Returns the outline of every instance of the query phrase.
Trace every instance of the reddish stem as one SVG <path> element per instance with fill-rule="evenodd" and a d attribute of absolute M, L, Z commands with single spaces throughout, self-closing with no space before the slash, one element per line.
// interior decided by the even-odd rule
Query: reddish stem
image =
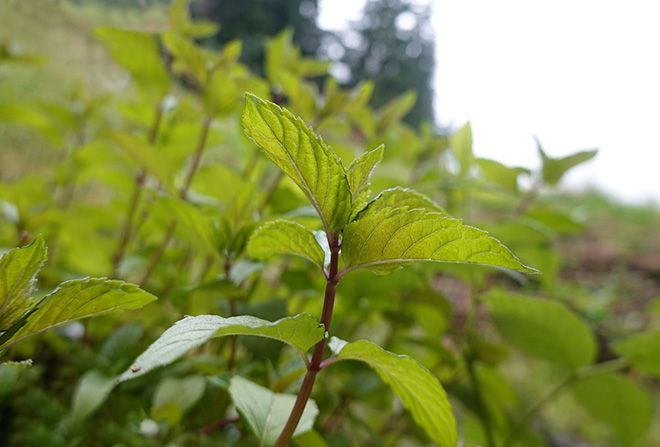
<path fill-rule="evenodd" d="M 291 438 L 303 414 L 306 405 L 311 395 L 316 377 L 322 366 L 323 356 L 328 339 L 336 293 L 336 288 L 338 280 L 338 269 L 339 253 L 340 247 L 337 235 L 332 234 L 328 236 L 331 255 L 330 260 L 329 272 L 327 277 L 322 314 L 320 321 L 323 325 L 325 329 L 325 334 L 323 339 L 316 344 L 313 352 L 311 361 L 308 367 L 292 410 L 288 419 L 280 435 L 274 445 L 274 447 L 283 447 L 287 445 Z"/>

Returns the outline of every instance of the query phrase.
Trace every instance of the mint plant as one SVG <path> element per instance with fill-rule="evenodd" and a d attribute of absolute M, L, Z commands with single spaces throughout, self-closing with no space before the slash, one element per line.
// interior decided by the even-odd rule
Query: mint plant
<path fill-rule="evenodd" d="M 316 404 L 309 404 L 316 377 L 321 370 L 337 361 L 356 360 L 368 364 L 397 394 L 414 419 L 433 441 L 443 447 L 454 447 L 457 441 L 457 432 L 451 406 L 439 381 L 429 371 L 409 357 L 395 355 L 366 340 L 347 342 L 330 335 L 336 291 L 343 277 L 355 270 L 365 268 L 382 275 L 413 262 L 434 262 L 480 264 L 532 273 L 536 271 L 522 264 L 504 245 L 484 231 L 468 226 L 446 214 L 438 205 L 420 193 L 404 188 L 387 189 L 369 201 L 370 176 L 385 154 L 382 146 L 360 156 L 346 169 L 331 148 L 300 119 L 284 108 L 247 93 L 242 123 L 248 137 L 300 188 L 317 212 L 322 228 L 317 235 L 299 223 L 282 219 L 267 222 L 256 229 L 248 241 L 247 252 L 256 259 L 265 259 L 277 255 L 297 255 L 313 263 L 325 277 L 326 284 L 319 324 L 307 313 L 285 318 L 272 323 L 248 316 L 225 318 L 214 316 L 189 317 L 178 322 L 145 351 L 118 380 L 123 381 L 143 374 L 158 366 L 169 363 L 213 337 L 242 334 L 272 338 L 291 345 L 299 351 L 307 369 L 292 406 L 285 405 L 281 396 L 258 398 L 281 401 L 274 416 L 253 411 L 253 401 L 235 400 L 238 409 L 265 444 L 284 447 L 297 432 L 301 420 L 309 421 Z M 271 426 L 266 435 L 261 428 L 270 419 Z M 272 434 L 281 428 L 273 420 L 282 421 L 281 430 L 276 438 Z M 249 392 L 257 395 L 261 392 L 255 388 Z M 313 347 L 311 358 L 306 352 Z M 333 354 L 326 356 L 328 346 Z"/>
<path fill-rule="evenodd" d="M 44 20 L 44 37 L 56 23 L 75 24 L 65 35 L 83 37 L 75 47 L 93 50 L 94 64 L 83 63 L 86 80 L 98 64 L 99 83 L 75 82 L 75 62 L 62 68 L 73 84 L 62 90 L 63 73 L 53 73 L 60 51 L 38 70 L 0 54 L 0 246 L 4 276 L 0 276 L 2 359 L 0 369 L 1 446 L 86 445 L 285 445 L 308 446 L 458 445 L 525 447 L 584 443 L 609 447 L 650 447 L 658 444 L 654 416 L 659 360 L 657 281 L 636 264 L 642 260 L 613 254 L 607 265 L 591 265 L 612 245 L 651 246 L 657 213 L 615 206 L 601 196 L 568 194 L 557 189 L 567 172 L 596 156 L 593 149 L 558 158 L 539 144 L 539 167 L 528 169 L 476 156 L 469 122 L 449 133 L 440 133 L 428 122 L 415 129 L 402 121 L 416 97 L 409 92 L 380 107 L 372 107 L 373 82 L 345 89 L 328 74 L 328 62 L 303 57 L 287 30 L 267 41 L 263 76 L 253 73 L 240 62 L 241 42 L 233 41 L 217 50 L 200 45 L 217 27 L 190 19 L 185 0 L 177 0 L 167 13 L 153 15 L 142 32 L 136 20 L 128 31 L 107 26 L 120 15 L 103 13 L 103 29 L 75 31 L 77 20 Z M 131 282 L 160 297 L 159 304 L 88 320 L 83 338 L 66 337 L 59 330 L 31 336 L 62 321 L 131 306 L 134 298 L 154 299 Z M 39 233 L 49 242 L 49 261 L 40 272 L 38 290 L 25 290 L 43 256 Z M 540 272 L 532 275 L 497 239 Z M 0 17 L 9 26 L 17 8 L 3 8 Z M 647 229 L 622 236 L 622 231 L 647 221 Z M 600 207 L 613 213 L 604 222 L 594 210 Z M 489 232 L 480 231 L 449 216 L 458 216 Z M 25 358 L 33 358 L 37 367 L 26 368 Z M 117 279 L 73 279 L 107 275 Z M 20 29 L 11 38 L 21 43 Z"/>

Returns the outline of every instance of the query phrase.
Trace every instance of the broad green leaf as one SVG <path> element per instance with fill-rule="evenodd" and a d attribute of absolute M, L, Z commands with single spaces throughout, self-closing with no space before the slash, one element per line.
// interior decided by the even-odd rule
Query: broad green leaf
<path fill-rule="evenodd" d="M 159 99 L 163 98 L 169 89 L 170 81 L 158 43 L 156 36 L 151 34 L 140 32 L 123 30 L 112 28 L 98 28 L 95 34 L 108 50 L 112 57 L 130 73 L 136 83 L 144 90 L 149 92 Z"/>
<path fill-rule="evenodd" d="M 283 108 L 248 93 L 246 97 L 246 105 L 242 119 L 242 123 L 246 134 L 253 140 L 255 144 L 263 149 L 268 157 L 294 181 L 305 193 L 318 213 L 327 232 L 343 229 L 348 220 L 351 208 L 351 193 L 344 169 L 338 157 L 331 150 L 302 120 Z"/>
<path fill-rule="evenodd" d="M 317 242 L 313 233 L 303 226 L 293 221 L 281 220 L 275 220 L 264 224 L 256 229 L 253 233 L 248 243 L 247 248 L 248 254 L 253 257 L 259 259 L 266 259 L 275 255 L 295 255 L 307 259 L 321 268 L 323 268 L 324 262 L 324 252 Z"/>
<path fill-rule="evenodd" d="M 241 416 L 246 422 L 259 441 L 259 446 L 270 446 L 274 444 L 287 421 L 296 400 L 296 396 L 285 394 L 277 394 L 264 387 L 258 385 L 239 376 L 235 376 L 230 380 L 229 393 L 233 402 Z M 294 437 L 312 429 L 319 410 L 314 400 L 310 399 L 306 405 L 299 423 L 295 431 Z"/>
<path fill-rule="evenodd" d="M 590 160 L 596 156 L 598 152 L 597 149 L 581 151 L 565 157 L 557 158 L 553 158 L 548 156 L 542 147 L 539 141 L 537 139 L 537 147 L 542 160 L 542 177 L 544 182 L 550 185 L 556 185 L 561 179 L 567 171 L 578 165 Z"/>
<path fill-rule="evenodd" d="M 47 251 L 42 237 L 38 236 L 31 244 L 22 248 L 15 248 L 6 253 L 0 260 L 0 331 L 5 330 L 11 326 L 35 304 L 29 299 L 36 280 L 36 276 L 46 259 Z"/>
<path fill-rule="evenodd" d="M 465 225 L 459 220 L 449 217 L 443 213 L 429 209 L 404 207 L 398 208 L 387 207 L 372 213 L 369 209 L 344 229 L 342 247 L 345 273 L 360 268 L 368 268 L 377 273 L 388 273 L 407 263 L 427 261 L 438 262 L 480 264 L 528 272 L 536 271 L 521 263 L 504 245 L 484 231 Z"/>
<path fill-rule="evenodd" d="M 274 339 L 290 345 L 303 353 L 323 338 L 324 330 L 315 318 L 308 314 L 300 314 L 292 317 L 288 317 L 272 322 L 251 316 L 241 316 L 226 318 L 213 315 L 203 315 L 183 318 L 168 329 L 143 353 L 135 360 L 131 367 L 118 378 L 119 382 L 131 379 L 142 375 L 158 367 L 166 365 L 181 357 L 188 351 L 204 343 L 212 338 L 233 335 L 250 335 Z"/>
<path fill-rule="evenodd" d="M 59 287 L 36 304 L 26 323 L 9 341 L 7 346 L 12 345 L 25 338 L 71 321 L 116 311 L 137 309 L 152 301 L 156 300 L 156 297 L 142 290 L 138 286 L 117 280 L 110 280 L 103 278 L 87 278 L 79 280 L 72 280 L 61 283 Z"/>
<path fill-rule="evenodd" d="M 509 343 L 530 355 L 563 365 L 572 369 L 576 369 L 589 364 L 593 361 L 596 353 L 596 346 L 594 338 L 590 330 L 575 314 L 570 311 L 561 303 L 544 299 L 511 294 L 504 291 L 493 291 L 485 297 L 486 305 L 497 328 L 502 335 Z"/>
<path fill-rule="evenodd" d="M 426 196 L 412 189 L 398 187 L 394 187 L 383 191 L 362 210 L 358 215 L 360 219 L 366 216 L 377 212 L 387 208 L 402 208 L 406 207 L 412 209 L 425 209 L 433 211 L 442 212 L 442 208 Z"/>
<path fill-rule="evenodd" d="M 182 417 L 203 395 L 205 388 L 205 379 L 201 376 L 197 375 L 179 379 L 170 377 L 163 379 L 158 385 L 154 394 L 151 411 L 151 415 L 154 419 L 166 421 L 172 425 L 179 423 Z"/>
<path fill-rule="evenodd" d="M 634 367 L 646 373 L 660 377 L 660 330 L 656 330 L 634 335 L 618 342 L 614 344 L 614 350 L 621 355 Z"/>
<path fill-rule="evenodd" d="M 635 445 L 637 440 L 643 436 L 650 426 L 652 418 L 652 404 L 649 393 L 631 380 L 619 374 L 610 373 L 602 375 L 592 376 L 581 380 L 573 386 L 572 391 L 574 398 L 593 416 L 600 421 L 612 431 L 620 446 L 625 447 Z"/>
<path fill-rule="evenodd" d="M 96 411 L 105 400 L 115 385 L 114 377 L 109 377 L 96 370 L 88 371 L 80 380 L 74 392 L 72 404 L 72 410 L 71 415 L 74 420 L 81 421 Z"/>
<path fill-rule="evenodd" d="M 332 337 L 331 349 L 336 353 L 338 360 L 354 360 L 361 361 L 369 365 L 394 392 L 398 396 L 417 424 L 422 427 L 430 438 L 441 447 L 455 447 L 457 443 L 456 421 L 452 412 L 451 405 L 438 379 L 416 361 L 407 356 L 397 355 L 387 351 L 372 342 L 364 340 L 349 343 Z"/>

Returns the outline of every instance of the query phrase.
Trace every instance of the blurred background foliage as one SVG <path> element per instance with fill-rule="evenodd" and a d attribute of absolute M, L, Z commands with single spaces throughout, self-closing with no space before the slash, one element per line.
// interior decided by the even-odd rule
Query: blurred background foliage
<path fill-rule="evenodd" d="M 271 342 L 240 339 L 236 352 L 227 341 L 214 341 L 180 362 L 121 386 L 108 395 L 108 382 L 167 327 L 184 315 L 249 313 L 272 320 L 300 311 L 319 314 L 322 282 L 302 261 L 289 259 L 263 264 L 247 258 L 243 245 L 257 222 L 283 214 L 315 230 L 319 226 L 299 192 L 243 137 L 238 120 L 244 90 L 274 99 L 310 122 L 348 165 L 354 156 L 385 143 L 385 158 L 372 185 L 374 191 L 397 185 L 414 186 L 469 223 L 486 228 L 542 273 L 534 278 L 459 266 L 416 266 L 380 279 L 361 271 L 345 278 L 338 293 L 335 332 L 348 339 L 367 338 L 418 359 L 442 381 L 452 399 L 464 445 L 559 446 L 656 446 L 659 442 L 657 337 L 627 349 L 619 343 L 636 333 L 657 334 L 660 317 L 660 241 L 658 209 L 616 203 L 595 191 L 575 193 L 560 188 L 563 173 L 596 155 L 586 150 L 569 159 L 552 159 L 552 149 L 539 147 L 539 168 L 533 171 L 474 156 L 470 126 L 448 130 L 437 127 L 432 110 L 433 41 L 427 8 L 402 0 L 370 0 L 349 33 L 340 36 L 317 28 L 318 2 L 310 0 L 194 1 L 189 10 L 185 2 L 109 0 L 105 1 L 0 0 L 0 248 L 4 251 L 44 234 L 50 255 L 38 282 L 43 295 L 65 279 L 102 274 L 140 283 L 161 299 L 143 310 L 91 320 L 49 333 L 11 349 L 2 360 L 33 359 L 34 366 L 0 365 L 0 444 L 10 446 L 257 445 L 245 424 L 238 420 L 227 390 L 228 378 L 237 373 L 278 392 L 297 392 L 300 366 L 288 349 Z M 295 439 L 299 446 L 428 446 L 427 439 L 373 374 L 357 365 L 340 365 L 321 377 L 314 396 L 321 410 L 313 432 Z M 593 350 L 573 363 L 556 354 L 593 343 Z M 532 309 L 539 298 L 559 305 L 558 317 Z M 549 320 L 546 338 L 529 338 Z M 579 317 L 571 329 L 565 314 Z M 575 374 L 589 378 L 573 384 Z"/>

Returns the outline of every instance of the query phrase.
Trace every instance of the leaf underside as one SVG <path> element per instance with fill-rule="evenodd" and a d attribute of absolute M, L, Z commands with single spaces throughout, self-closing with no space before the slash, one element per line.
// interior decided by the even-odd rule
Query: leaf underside
<path fill-rule="evenodd" d="M 201 345 L 212 338 L 233 335 L 250 335 L 274 339 L 290 345 L 303 353 L 323 338 L 324 330 L 315 318 L 308 314 L 300 314 L 292 317 L 288 317 L 272 322 L 251 316 L 239 316 L 227 318 L 213 315 L 203 315 L 185 318 L 176 322 L 168 329 L 133 362 L 132 366 L 118 378 L 119 382 L 138 377 L 158 367 L 166 365 L 176 360 L 192 349 Z"/>

